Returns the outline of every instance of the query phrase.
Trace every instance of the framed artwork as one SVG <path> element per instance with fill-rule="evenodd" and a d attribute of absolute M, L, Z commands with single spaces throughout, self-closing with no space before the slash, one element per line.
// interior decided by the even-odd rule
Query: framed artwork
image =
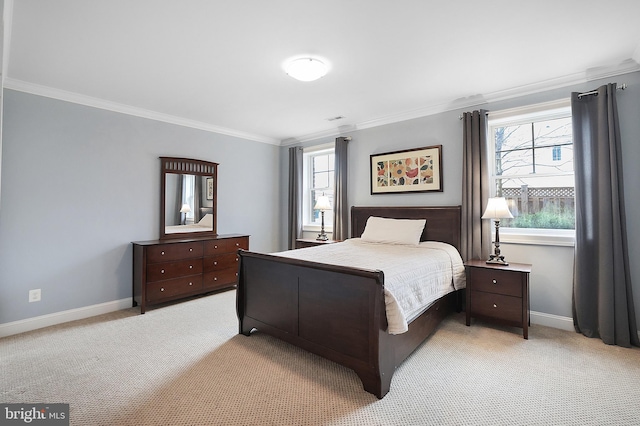
<path fill-rule="evenodd" d="M 209 200 L 213 200 L 214 195 L 213 191 L 213 178 L 207 178 L 206 181 L 206 199 Z"/>
<path fill-rule="evenodd" d="M 403 193 L 412 192 L 443 191 L 442 178 L 442 145 L 434 146 L 370 155 L 371 194 Z"/>

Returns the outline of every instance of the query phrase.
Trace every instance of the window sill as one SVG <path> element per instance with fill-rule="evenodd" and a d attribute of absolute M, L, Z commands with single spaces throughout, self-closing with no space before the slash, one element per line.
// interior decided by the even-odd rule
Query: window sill
<path fill-rule="evenodd" d="M 528 229 L 502 228 L 500 230 L 500 243 L 548 246 L 564 246 L 571 247 L 575 246 L 575 230 L 561 230 L 551 231 L 544 229 Z"/>

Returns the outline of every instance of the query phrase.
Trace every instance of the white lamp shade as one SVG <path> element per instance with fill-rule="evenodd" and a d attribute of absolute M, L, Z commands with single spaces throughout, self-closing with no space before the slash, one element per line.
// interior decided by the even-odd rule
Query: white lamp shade
<path fill-rule="evenodd" d="M 323 62 L 312 58 L 301 58 L 289 62 L 286 67 L 286 73 L 297 80 L 307 82 L 316 80 L 326 75 L 328 68 Z"/>
<path fill-rule="evenodd" d="M 319 197 L 314 207 L 314 210 L 332 210 L 332 205 L 331 207 L 330 201 L 328 197 L 323 195 Z"/>
<path fill-rule="evenodd" d="M 481 219 L 500 219 L 513 218 L 513 216 L 509 210 L 505 197 L 496 197 L 494 198 L 489 198 L 487 206 L 485 211 Z"/>
<path fill-rule="evenodd" d="M 187 213 L 191 212 L 191 209 L 189 204 L 183 204 L 180 210 L 180 213 Z"/>

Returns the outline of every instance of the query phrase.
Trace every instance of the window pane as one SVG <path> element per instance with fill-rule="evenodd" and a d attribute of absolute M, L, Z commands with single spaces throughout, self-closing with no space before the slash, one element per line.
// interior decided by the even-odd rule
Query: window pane
<path fill-rule="evenodd" d="M 503 175 L 519 175 L 528 174 L 533 172 L 533 149 L 522 149 L 524 150 L 506 151 L 501 151 L 496 153 L 496 173 L 498 176 Z"/>
<path fill-rule="evenodd" d="M 535 146 L 545 146 L 571 144 L 572 142 L 572 128 L 571 117 L 564 118 L 542 121 L 533 123 L 534 127 L 535 141 Z"/>
<path fill-rule="evenodd" d="M 495 128 L 494 133 L 495 148 L 496 152 L 525 148 L 528 148 L 532 146 L 531 124 L 526 124 L 522 125 L 508 126 Z"/>
<path fill-rule="evenodd" d="M 562 173 L 573 173 L 573 146 L 570 145 L 558 147 L 550 146 L 535 149 L 536 173 L 540 174 L 543 173 L 547 174 Z M 570 177 L 571 185 L 573 187 L 573 177 Z"/>
<path fill-rule="evenodd" d="M 314 172 L 321 171 L 327 171 L 329 166 L 329 156 L 327 155 L 321 155 L 314 157 L 313 163 L 314 171 Z"/>
<path fill-rule="evenodd" d="M 321 173 L 314 173 L 314 180 L 313 187 L 317 189 L 320 188 L 325 188 L 329 187 L 329 175 L 331 175 L 327 172 L 323 172 Z"/>
<path fill-rule="evenodd" d="M 547 177 L 538 178 L 534 177 L 523 179 L 497 179 L 497 196 L 502 196 L 506 198 L 514 219 L 501 219 L 501 226 L 519 228 L 573 229 L 575 229 L 575 201 L 573 183 L 573 175 L 565 180 L 566 185 L 562 185 L 562 179 Z"/>

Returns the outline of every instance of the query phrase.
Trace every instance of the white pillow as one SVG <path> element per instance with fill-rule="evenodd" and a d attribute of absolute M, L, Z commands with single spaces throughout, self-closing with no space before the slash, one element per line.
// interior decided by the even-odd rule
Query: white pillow
<path fill-rule="evenodd" d="M 213 215 L 211 214 L 206 214 L 198 223 L 199 226 L 203 226 L 209 228 L 213 228 Z"/>
<path fill-rule="evenodd" d="M 417 246 L 420 242 L 420 238 L 426 224 L 426 219 L 391 219 L 372 216 L 368 218 L 363 234 L 360 236 L 363 241 L 392 244 L 413 245 Z"/>

